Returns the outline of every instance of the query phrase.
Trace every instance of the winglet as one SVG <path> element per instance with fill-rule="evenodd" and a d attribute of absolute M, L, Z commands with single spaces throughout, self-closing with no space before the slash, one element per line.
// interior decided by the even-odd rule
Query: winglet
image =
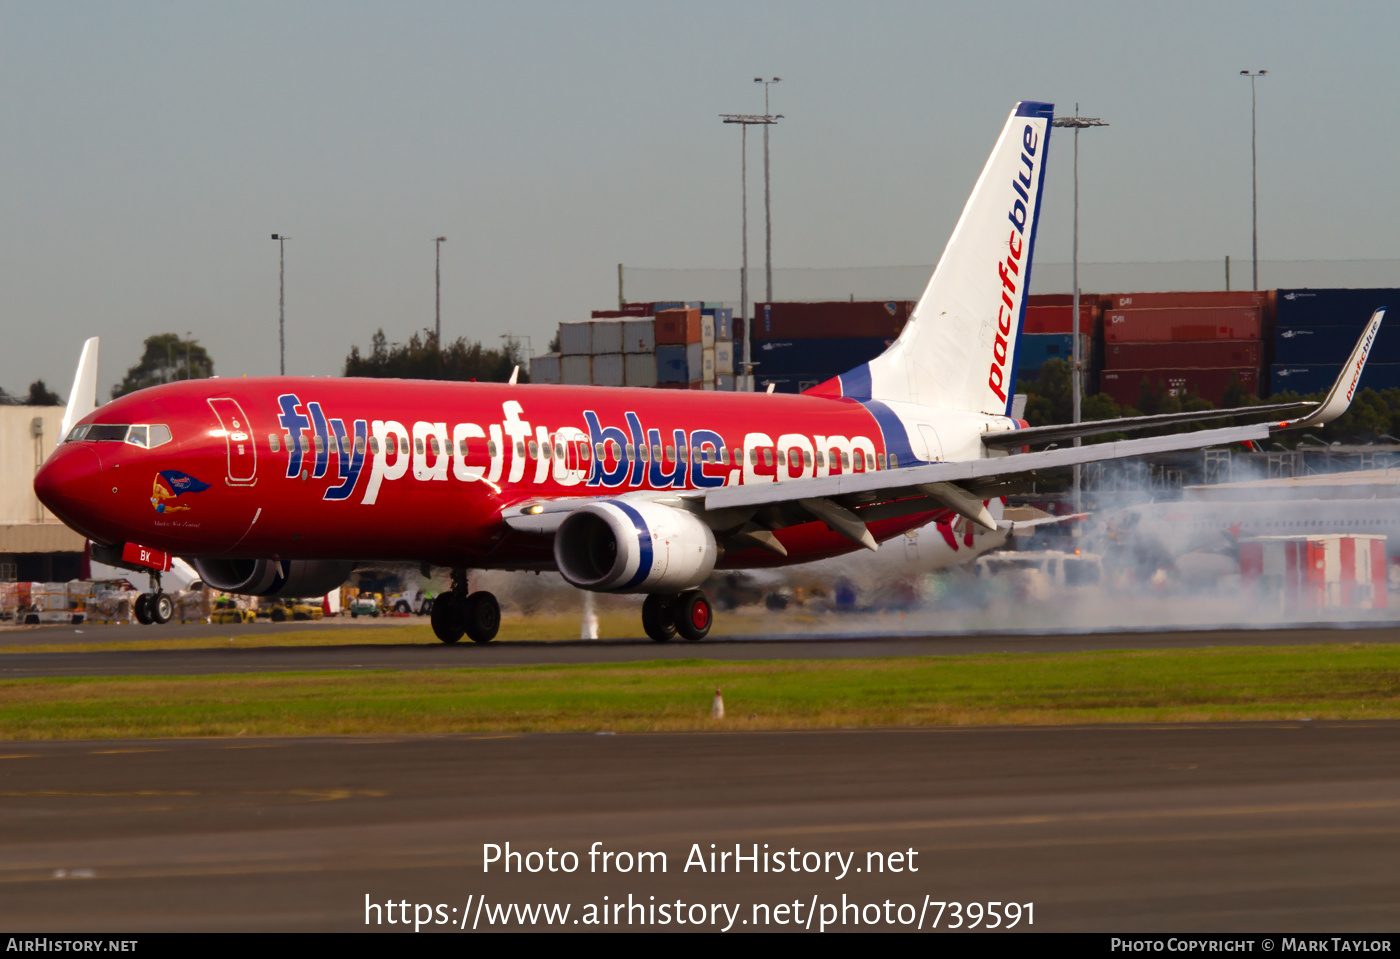
<path fill-rule="evenodd" d="M 61 424 L 59 442 L 62 443 L 75 423 L 96 408 L 96 383 L 99 337 L 93 337 L 86 340 L 80 358 Z"/>
<path fill-rule="evenodd" d="M 1336 419 L 1346 412 L 1357 391 L 1363 370 L 1386 311 L 1386 307 L 1378 307 L 1364 329 L 1347 362 L 1322 403 L 1305 417 L 1280 424 L 1277 428 L 1301 428 L 1323 425 Z"/>

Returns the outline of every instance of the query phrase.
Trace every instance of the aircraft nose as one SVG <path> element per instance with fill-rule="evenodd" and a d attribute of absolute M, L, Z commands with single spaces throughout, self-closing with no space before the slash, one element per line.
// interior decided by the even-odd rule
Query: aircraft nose
<path fill-rule="evenodd" d="M 60 518 L 67 518 L 87 511 L 99 500 L 101 463 L 97 453 L 86 445 L 70 444 L 56 451 L 41 468 L 35 477 L 34 490 L 41 503 Z"/>

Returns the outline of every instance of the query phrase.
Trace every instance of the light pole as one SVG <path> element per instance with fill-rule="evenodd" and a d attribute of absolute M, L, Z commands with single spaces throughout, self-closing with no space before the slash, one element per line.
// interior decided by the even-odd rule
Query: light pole
<path fill-rule="evenodd" d="M 279 243 L 279 329 L 280 375 L 285 375 L 285 267 L 284 242 L 291 237 L 274 233 L 270 237 Z"/>
<path fill-rule="evenodd" d="M 1055 117 L 1052 126 L 1074 129 L 1074 202 L 1073 225 L 1072 276 L 1072 420 L 1075 425 L 1081 423 L 1082 367 L 1080 328 L 1080 291 L 1077 274 L 1077 264 L 1079 245 L 1079 190 L 1078 167 L 1078 136 L 1081 129 L 1108 125 L 1104 120 L 1079 116 L 1079 107 L 1077 103 L 1075 117 Z M 1074 499 L 1076 512 L 1081 510 L 1081 466 L 1074 465 Z M 1081 445 L 1081 439 L 1075 436 L 1073 444 L 1077 447 Z"/>
<path fill-rule="evenodd" d="M 1249 77 L 1251 81 L 1251 144 L 1252 166 L 1253 222 L 1252 228 L 1253 236 L 1253 289 L 1257 291 L 1259 287 L 1257 233 L 1257 114 L 1256 79 L 1267 74 L 1267 70 L 1262 69 L 1257 71 L 1241 70 L 1241 75 Z"/>
<path fill-rule="evenodd" d="M 745 377 L 751 382 L 752 372 L 752 331 L 748 313 L 748 253 L 747 208 L 746 147 L 747 125 L 771 125 L 781 118 L 766 115 L 721 114 L 722 121 L 727 124 L 741 124 L 741 222 L 742 244 L 741 287 L 741 317 L 744 323 L 744 339 L 742 364 Z"/>
<path fill-rule="evenodd" d="M 435 326 L 435 335 L 437 347 L 441 350 L 441 276 L 440 267 L 441 245 L 448 238 L 438 235 L 435 239 L 436 257 L 436 269 L 435 273 L 436 293 Z"/>
<path fill-rule="evenodd" d="M 765 124 L 763 132 L 764 140 L 765 228 L 766 302 L 773 302 L 771 243 L 771 202 L 769 148 L 769 124 Z M 774 77 L 766 79 L 759 77 L 753 82 L 763 84 L 765 96 L 765 116 L 771 116 L 769 105 L 769 87 L 774 83 L 780 82 L 782 78 Z"/>

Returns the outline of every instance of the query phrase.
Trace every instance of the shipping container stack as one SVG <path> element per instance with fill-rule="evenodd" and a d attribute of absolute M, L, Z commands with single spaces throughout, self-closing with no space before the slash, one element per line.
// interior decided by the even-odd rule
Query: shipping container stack
<path fill-rule="evenodd" d="M 1016 362 L 1018 383 L 1031 383 L 1038 379 L 1045 361 L 1058 358 L 1069 364 L 1073 361 L 1074 328 L 1073 319 L 1073 297 L 1069 294 L 1032 294 L 1027 299 L 1026 314 L 1020 337 Z M 1086 383 L 1094 383 L 1093 374 L 1100 368 L 1101 352 L 1098 348 L 1102 341 L 1102 299 L 1094 294 L 1081 293 L 1079 327 L 1081 358 L 1086 370 Z"/>
<path fill-rule="evenodd" d="M 752 336 L 755 390 L 766 391 L 771 383 L 775 392 L 798 393 L 841 374 L 881 354 L 902 330 L 914 307 L 913 301 L 836 301 L 828 302 L 777 302 L 756 304 Z"/>
<path fill-rule="evenodd" d="M 1101 390 L 1121 406 L 1138 407 L 1145 382 L 1176 397 L 1198 396 L 1218 406 L 1233 381 L 1247 394 L 1263 395 L 1264 334 L 1271 317 L 1271 294 L 1267 291 L 1218 291 L 1111 294 L 1103 312 L 1103 366 L 1099 381 Z"/>
<path fill-rule="evenodd" d="M 531 359 L 531 382 L 577 385 L 622 386 L 706 390 L 733 390 L 735 386 L 735 349 L 732 310 L 713 303 L 675 301 L 626 304 L 622 310 L 594 310 L 591 320 L 560 322 L 559 327 L 559 351 Z"/>
<path fill-rule="evenodd" d="M 1380 307 L 1392 307 L 1372 346 L 1360 386 L 1379 390 L 1400 387 L 1400 336 L 1393 328 L 1400 315 L 1400 289 L 1281 289 L 1277 291 L 1276 314 L 1270 372 L 1271 393 L 1295 392 L 1301 394 L 1326 392 L 1336 380 L 1371 315 Z"/>

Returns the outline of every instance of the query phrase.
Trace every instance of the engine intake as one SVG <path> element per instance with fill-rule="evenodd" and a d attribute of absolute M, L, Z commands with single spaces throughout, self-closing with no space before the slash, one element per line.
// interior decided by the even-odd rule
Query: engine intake
<path fill-rule="evenodd" d="M 201 558 L 191 561 L 203 580 L 210 587 L 226 592 L 265 597 L 302 597 L 321 596 L 342 585 L 349 577 L 355 565 L 351 562 L 324 560 L 269 560 Z"/>
<path fill-rule="evenodd" d="M 697 586 L 709 576 L 720 555 L 712 529 L 691 513 L 673 507 L 643 502 L 604 501 L 585 504 L 570 514 L 560 526 L 553 541 L 556 565 L 567 581 L 580 588 L 598 591 L 655 593 L 676 592 Z"/>

